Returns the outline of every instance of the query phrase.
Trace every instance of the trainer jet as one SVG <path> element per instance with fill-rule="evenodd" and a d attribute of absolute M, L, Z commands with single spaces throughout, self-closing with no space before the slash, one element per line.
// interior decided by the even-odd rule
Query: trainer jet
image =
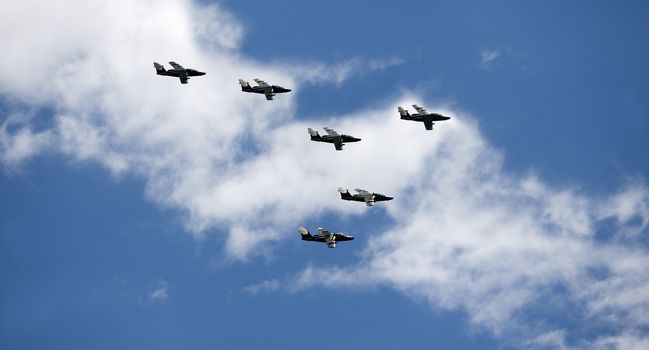
<path fill-rule="evenodd" d="M 399 114 L 400 112 L 401 119 L 414 121 L 423 122 L 426 130 L 432 130 L 435 121 L 441 121 L 448 120 L 451 118 L 440 114 L 434 113 L 428 113 L 424 108 L 415 104 L 411 105 L 416 109 L 418 113 L 410 115 L 408 111 L 404 109 L 400 106 L 398 108 Z"/>
<path fill-rule="evenodd" d="M 298 229 L 301 235 L 302 240 L 307 241 L 312 241 L 326 243 L 329 248 L 336 248 L 336 242 L 348 241 L 354 239 L 354 237 L 346 235 L 342 233 L 337 233 L 331 232 L 324 228 L 320 227 L 317 228 L 318 233 L 312 236 L 309 231 L 303 227 L 299 227 Z"/>
<path fill-rule="evenodd" d="M 277 93 L 284 93 L 291 92 L 292 90 L 280 86 L 274 85 L 270 85 L 264 81 L 259 79 L 253 79 L 259 85 L 253 87 L 247 82 L 242 79 L 238 79 L 243 92 L 247 92 L 264 94 L 267 100 L 273 100 L 273 96 Z"/>
<path fill-rule="evenodd" d="M 362 140 L 348 135 L 343 134 L 343 135 L 338 134 L 335 130 L 324 126 L 324 129 L 327 133 L 327 135 L 322 136 L 316 131 L 311 128 L 307 128 L 309 133 L 312 141 L 331 143 L 334 143 L 335 149 L 340 151 L 343 149 L 344 143 L 357 142 Z"/>
<path fill-rule="evenodd" d="M 156 70 L 158 75 L 177 77 L 180 79 L 181 84 L 187 84 L 190 77 L 197 76 L 201 76 L 206 74 L 205 72 L 201 72 L 197 70 L 189 68 L 185 68 L 179 64 L 172 61 L 168 63 L 174 68 L 167 71 L 164 66 L 154 61 L 154 66 Z"/>
<path fill-rule="evenodd" d="M 350 201 L 354 201 L 365 202 L 367 206 L 373 206 L 375 202 L 392 200 L 394 198 L 378 193 L 372 193 L 365 190 L 359 189 L 354 189 L 357 193 L 353 195 L 345 188 L 339 187 L 338 190 L 341 195 L 341 199 Z"/>

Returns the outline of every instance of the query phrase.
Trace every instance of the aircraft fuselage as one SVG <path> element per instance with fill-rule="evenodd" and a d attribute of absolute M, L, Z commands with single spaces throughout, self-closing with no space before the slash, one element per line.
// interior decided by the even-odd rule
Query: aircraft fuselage
<path fill-rule="evenodd" d="M 266 94 L 266 89 L 262 87 L 258 86 L 253 87 L 251 86 L 242 86 L 242 91 L 247 92 L 262 94 Z M 279 93 L 285 93 L 290 92 L 293 90 L 286 88 L 284 88 L 280 86 L 273 85 L 269 88 L 271 88 L 271 92 L 272 94 Z"/>
<path fill-rule="evenodd" d="M 311 134 L 311 141 L 330 143 L 333 143 L 337 151 L 338 150 L 342 150 L 345 143 L 349 143 L 361 141 L 361 139 L 347 135 L 339 135 L 335 136 L 329 135 L 319 135 L 317 132 L 315 135 Z"/>

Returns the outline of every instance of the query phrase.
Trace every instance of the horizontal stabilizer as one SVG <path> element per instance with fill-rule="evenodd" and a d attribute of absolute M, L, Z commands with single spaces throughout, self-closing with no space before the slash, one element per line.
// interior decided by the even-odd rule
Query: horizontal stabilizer
<path fill-rule="evenodd" d="M 313 129 L 312 128 L 308 128 L 308 131 L 312 138 L 313 137 L 319 137 L 319 133 Z"/>
<path fill-rule="evenodd" d="M 404 109 L 400 106 L 398 106 L 398 110 L 401 116 L 403 117 L 408 116 L 410 115 L 408 111 Z"/>
<path fill-rule="evenodd" d="M 240 84 L 242 88 L 249 87 L 250 87 L 249 83 L 243 80 L 244 79 L 239 79 L 239 84 Z"/>

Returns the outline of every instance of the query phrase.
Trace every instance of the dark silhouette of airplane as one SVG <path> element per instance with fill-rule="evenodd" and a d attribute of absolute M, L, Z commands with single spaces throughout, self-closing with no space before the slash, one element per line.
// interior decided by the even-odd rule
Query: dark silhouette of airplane
<path fill-rule="evenodd" d="M 345 188 L 339 187 L 338 190 L 341 195 L 341 199 L 350 201 L 354 201 L 365 202 L 367 206 L 373 206 L 375 202 L 392 200 L 394 198 L 378 193 L 373 193 L 360 189 L 354 189 L 357 193 L 353 195 Z"/>
<path fill-rule="evenodd" d="M 327 133 L 327 135 L 322 136 L 316 131 L 311 128 L 307 128 L 309 133 L 312 141 L 331 143 L 333 143 L 336 150 L 342 150 L 345 143 L 357 142 L 362 140 L 360 138 L 356 138 L 348 135 L 342 135 L 338 134 L 335 130 L 324 126 L 324 129 Z"/>
<path fill-rule="evenodd" d="M 284 93 L 291 92 L 292 90 L 280 86 L 274 85 L 270 85 L 264 81 L 259 79 L 253 79 L 259 86 L 252 86 L 247 82 L 242 79 L 239 79 L 239 82 L 243 91 L 253 93 L 264 94 L 267 100 L 273 100 L 273 96 L 277 93 Z"/>
<path fill-rule="evenodd" d="M 164 67 L 164 66 L 154 61 L 154 66 L 158 75 L 177 77 L 180 79 L 181 84 L 187 84 L 190 77 L 197 76 L 201 76 L 206 74 L 205 72 L 201 72 L 197 70 L 189 68 L 184 68 L 179 64 L 173 61 L 169 62 L 173 69 L 167 70 Z"/>
<path fill-rule="evenodd" d="M 408 111 L 404 109 L 400 106 L 398 108 L 399 114 L 400 112 L 401 119 L 414 121 L 423 122 L 426 130 L 432 130 L 435 121 L 442 121 L 451 119 L 452 118 L 436 113 L 428 113 L 424 108 L 415 104 L 411 105 L 416 109 L 418 113 L 410 115 Z"/>
<path fill-rule="evenodd" d="M 326 243 L 329 248 L 336 248 L 336 242 L 348 241 L 354 239 L 354 237 L 346 235 L 342 233 L 337 233 L 331 232 L 324 228 L 320 227 L 317 228 L 319 234 L 311 235 L 309 231 L 303 227 L 299 227 L 298 229 L 301 235 L 302 240 L 307 241 L 312 241 Z"/>

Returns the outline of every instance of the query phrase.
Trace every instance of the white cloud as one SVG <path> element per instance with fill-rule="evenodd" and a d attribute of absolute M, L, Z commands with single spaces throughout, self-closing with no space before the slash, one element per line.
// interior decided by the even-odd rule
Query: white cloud
<path fill-rule="evenodd" d="M 273 291 L 280 289 L 280 284 L 278 280 L 274 279 L 269 279 L 256 284 L 254 284 L 244 287 L 244 291 L 249 294 L 254 295 L 258 294 L 262 292 Z"/>
<path fill-rule="evenodd" d="M 502 154 L 489 146 L 475 126 L 462 119 L 455 124 L 445 124 L 436 135 L 441 144 L 426 147 L 429 154 L 423 159 L 424 168 L 408 175 L 411 197 L 386 206 L 395 222 L 392 228 L 380 234 L 374 234 L 363 252 L 361 261 L 354 265 L 325 268 L 309 267 L 297 276 L 293 288 L 299 289 L 321 285 L 336 288 L 392 287 L 416 299 L 423 299 L 437 308 L 466 311 L 472 324 L 501 335 L 519 333 L 519 341 L 538 336 L 538 344 L 557 340 L 560 333 L 545 332 L 542 338 L 537 328 L 525 327 L 527 311 L 539 305 L 557 315 L 565 304 L 578 309 L 585 324 L 600 324 L 637 332 L 649 326 L 649 260 L 646 247 L 638 236 L 647 233 L 646 209 L 649 202 L 646 185 L 635 182 L 610 197 L 589 196 L 573 189 L 558 189 L 543 183 L 533 175 L 518 177 L 509 175 L 501 168 Z M 598 226 L 612 218 L 619 232 L 631 233 L 624 243 L 613 240 L 602 241 L 597 238 Z M 397 198 L 405 196 L 404 191 L 397 191 Z M 557 297 L 556 288 L 566 291 Z"/>
<path fill-rule="evenodd" d="M 297 237 L 286 227 L 298 227 L 302 219 L 324 213 L 362 216 L 368 208 L 340 201 L 335 190 L 339 185 L 360 186 L 395 195 L 395 200 L 383 207 L 395 223 L 387 231 L 374 233 L 357 264 L 329 269 L 309 268 L 301 273 L 294 287 L 304 288 L 316 285 L 347 287 L 387 286 L 439 308 L 465 310 L 471 323 L 502 335 L 523 327 L 525 310 L 541 303 L 560 311 L 561 302 L 576 306 L 584 323 L 606 324 L 620 333 L 595 340 L 593 344 L 643 344 L 646 340 L 641 331 L 648 326 L 649 262 L 646 246 L 639 243 L 649 223 L 647 187 L 642 180 L 631 182 L 616 194 L 595 196 L 570 188 L 557 188 L 534 176 L 513 176 L 502 170 L 503 153 L 490 147 L 471 115 L 454 106 L 426 104 L 429 109 L 451 115 L 454 119 L 437 125 L 434 132 L 426 132 L 422 125 L 399 120 L 395 106 L 423 102 L 420 96 L 407 92 L 398 98 L 342 115 L 315 116 L 309 125 L 293 118 L 295 91 L 268 102 L 261 96 L 240 93 L 236 79 L 257 77 L 299 90 L 300 83 L 341 82 L 360 71 L 375 70 L 402 63 L 401 58 L 366 62 L 353 59 L 338 65 L 299 63 L 290 66 L 255 61 L 237 52 L 245 30 L 232 16 L 213 5 L 206 8 L 181 0 L 115 2 L 100 0 L 51 4 L 28 0 L 4 4 L 0 17 L 0 35 L 4 48 L 0 66 L 13 67 L 0 76 L 0 93 L 26 105 L 36 104 L 55 110 L 51 128 L 36 132 L 26 117 L 4 122 L 0 136 L 2 164 L 16 164 L 46 150 L 65 154 L 75 161 L 94 161 L 116 174 L 133 173 L 145 179 L 147 198 L 187 214 L 187 229 L 199 237 L 209 232 L 227 233 L 226 254 L 238 260 L 263 251 L 264 243 Z M 335 152 L 331 145 L 310 143 L 305 128 L 326 125 L 362 138 L 363 142 L 347 145 L 345 152 Z M 154 75 L 153 60 L 173 60 L 208 72 L 183 87 L 178 80 Z M 550 344 L 566 347 L 564 336 L 571 330 L 523 328 L 537 345 Z M 620 239 L 598 240 L 597 231 L 605 221 L 614 221 Z M 166 281 L 147 296 L 151 300 L 163 300 L 169 295 Z M 250 292 L 280 288 L 280 283 L 272 279 L 246 289 Z M 486 53 L 486 63 L 494 62 L 501 53 Z M 558 287 L 566 291 L 562 296 L 551 291 Z"/>
<path fill-rule="evenodd" d="M 169 283 L 165 280 L 159 280 L 156 284 L 155 289 L 148 294 L 144 301 L 146 303 L 163 302 L 168 299 L 168 293 Z"/>
<path fill-rule="evenodd" d="M 16 117 L 9 116 L 0 127 L 0 162 L 5 169 L 13 170 L 20 166 L 23 162 L 46 149 L 47 145 L 51 142 L 52 135 L 51 131 L 34 132 L 29 125 L 22 122 L 16 122 Z M 17 129 L 13 131 L 9 131 L 9 129 Z"/>
<path fill-rule="evenodd" d="M 296 76 L 298 81 L 311 84 L 332 83 L 340 84 L 352 77 L 364 74 L 368 72 L 384 70 L 396 66 L 403 64 L 407 61 L 399 56 L 395 56 L 385 59 L 377 59 L 367 60 L 356 57 L 336 64 L 330 65 L 319 63 L 303 64 L 305 63 L 294 63 L 287 67 L 283 67 L 287 74 Z"/>
<path fill-rule="evenodd" d="M 641 350 L 649 348 L 649 338 L 644 334 L 640 333 L 636 334 L 630 333 L 622 333 L 624 334 L 609 337 L 605 337 L 599 340 L 594 344 L 593 349 L 613 349 L 636 350 Z"/>
<path fill-rule="evenodd" d="M 493 66 L 494 62 L 500 58 L 503 52 L 503 50 L 499 48 L 495 49 L 485 49 L 481 51 L 481 63 L 480 65 L 482 69 L 486 70 L 490 70 Z"/>

